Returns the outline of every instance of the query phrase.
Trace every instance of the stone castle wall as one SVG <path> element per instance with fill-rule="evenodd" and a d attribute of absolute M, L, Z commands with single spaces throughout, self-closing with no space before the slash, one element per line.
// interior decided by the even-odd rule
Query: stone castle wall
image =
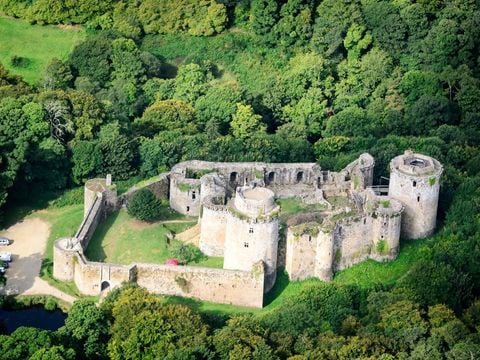
<path fill-rule="evenodd" d="M 317 277 L 326 281 L 331 280 L 334 271 L 341 270 L 368 259 L 373 259 L 377 261 L 386 261 L 394 259 L 398 255 L 401 224 L 402 204 L 392 199 L 385 197 L 373 195 L 374 199 L 369 199 L 365 206 L 373 206 L 369 211 L 351 215 L 337 221 L 332 225 L 329 221 L 325 224 L 313 224 L 307 227 L 297 226 L 290 226 L 287 230 L 287 249 L 286 268 L 291 280 L 300 280 L 310 277 Z"/>
<path fill-rule="evenodd" d="M 254 264 L 246 271 L 203 268 L 188 266 L 172 266 L 153 264 L 133 264 L 128 266 L 116 264 L 89 261 L 83 254 L 94 231 L 99 222 L 103 219 L 105 211 L 109 210 L 113 197 L 112 193 L 101 192 L 93 194 L 88 188 L 86 199 L 89 207 L 75 237 L 56 240 L 54 247 L 54 259 L 53 274 L 55 278 L 64 281 L 73 281 L 81 293 L 88 295 L 99 295 L 103 289 L 120 286 L 123 282 L 132 281 L 144 287 L 150 292 L 165 295 L 173 295 L 196 298 L 204 300 L 241 306 L 258 307 L 263 307 L 264 275 L 264 266 L 262 262 Z M 152 185 L 158 190 L 156 195 L 165 194 L 164 178 Z"/>
<path fill-rule="evenodd" d="M 88 261 L 80 249 L 64 249 L 60 239 L 55 243 L 54 258 L 54 277 L 63 281 L 74 281 L 80 292 L 86 295 L 99 295 L 102 289 L 102 284 L 106 283 L 109 288 L 120 286 L 123 282 L 132 281 L 145 288 L 150 292 L 162 295 L 172 295 L 196 298 L 202 300 L 248 307 L 263 307 L 264 273 L 263 264 L 259 263 L 255 264 L 250 271 L 229 270 L 188 266 L 175 266 L 152 264 L 133 264 L 128 266 L 115 264 L 94 262 Z"/>
<path fill-rule="evenodd" d="M 157 198 L 169 198 L 172 209 L 187 215 L 199 216 L 200 232 L 199 248 L 206 254 L 212 256 L 224 256 L 224 269 L 212 269 L 184 266 L 171 266 L 151 264 L 134 264 L 127 266 L 87 261 L 83 253 L 96 227 L 106 214 L 126 203 L 139 188 L 133 188 L 117 200 L 116 190 L 109 180 L 93 179 L 85 184 L 85 217 L 75 237 L 71 239 L 60 239 L 54 245 L 54 278 L 74 282 L 82 293 L 96 295 L 106 288 L 115 287 L 126 281 L 134 281 L 153 293 L 183 296 L 236 305 L 262 307 L 263 293 L 270 290 L 275 283 L 277 267 L 284 265 L 292 281 L 315 276 L 325 281 L 331 280 L 334 271 L 344 269 L 369 258 L 379 261 L 392 260 L 398 255 L 401 230 L 408 237 L 416 238 L 430 235 L 435 227 L 441 169 L 437 160 L 419 154 L 407 153 L 392 160 L 389 197 L 381 196 L 372 187 L 374 160 L 369 154 L 364 154 L 339 172 L 322 171 L 317 164 L 220 163 L 197 161 L 184 162 L 173 167 L 171 172 L 162 174 L 143 186 L 152 190 Z M 288 223 L 281 249 L 279 249 L 279 221 L 274 196 L 281 197 L 297 196 L 307 203 L 325 203 L 326 209 L 319 219 L 304 219 L 297 223 Z M 352 204 L 341 211 L 327 201 L 333 196 L 346 196 Z"/>
<path fill-rule="evenodd" d="M 207 268 L 184 266 L 152 265 L 153 264 L 137 264 L 137 283 L 151 292 L 158 294 L 163 294 L 197 298 L 203 300 L 240 306 L 259 307 L 263 307 L 263 296 L 264 280 L 263 266 L 260 264 L 256 264 L 251 271 L 242 271 Z"/>

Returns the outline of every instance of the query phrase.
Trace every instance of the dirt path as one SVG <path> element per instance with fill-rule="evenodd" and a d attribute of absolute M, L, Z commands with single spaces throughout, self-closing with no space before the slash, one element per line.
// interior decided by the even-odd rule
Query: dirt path
<path fill-rule="evenodd" d="M 182 232 L 175 235 L 175 238 L 183 242 L 188 244 L 189 243 L 194 245 L 198 247 L 199 246 L 200 234 L 200 226 L 201 225 L 197 224 L 196 225 Z"/>
<path fill-rule="evenodd" d="M 1 246 L 0 251 L 12 253 L 12 261 L 9 268 L 6 270 L 7 282 L 5 287 L 0 289 L 1 292 L 8 295 L 20 294 L 25 295 L 51 295 L 71 303 L 75 298 L 53 287 L 39 277 L 40 270 L 43 256 L 45 252 L 48 239 L 50 232 L 50 225 L 46 222 L 38 218 L 29 218 L 17 223 L 4 231 L 0 231 L 0 236 L 4 236 L 14 241 L 10 246 Z"/>

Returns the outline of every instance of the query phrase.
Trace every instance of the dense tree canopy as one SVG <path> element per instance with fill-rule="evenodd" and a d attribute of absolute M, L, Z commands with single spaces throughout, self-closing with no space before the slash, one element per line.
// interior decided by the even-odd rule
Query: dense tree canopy
<path fill-rule="evenodd" d="M 190 0 L 172 1 L 138 0 L 78 1 L 50 0 L 0 0 L 1 12 L 39 24 L 80 24 L 93 30 L 64 60 L 52 59 L 38 84 L 29 85 L 0 66 L 0 209 L 15 204 L 16 198 L 54 189 L 64 189 L 110 172 L 117 179 L 153 177 L 183 160 L 296 162 L 317 161 L 323 169 L 339 170 L 364 151 L 376 157 L 375 178 L 388 177 L 388 161 L 408 148 L 437 158 L 444 165 L 438 233 L 430 239 L 412 267 L 398 282 L 365 287 L 324 284 L 310 285 L 264 316 L 238 315 L 225 322 L 195 311 L 131 287 L 112 293 L 99 308 L 85 300 L 73 306 L 65 327 L 57 332 L 23 329 L 1 337 L 0 359 L 164 358 L 169 359 L 480 359 L 480 256 L 479 251 L 480 215 L 480 9 L 477 1 L 303 0 Z M 141 204 L 153 198 L 144 194 Z"/>

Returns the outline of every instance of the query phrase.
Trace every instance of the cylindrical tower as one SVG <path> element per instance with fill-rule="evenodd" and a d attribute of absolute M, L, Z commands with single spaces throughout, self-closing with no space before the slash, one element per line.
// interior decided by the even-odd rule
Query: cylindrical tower
<path fill-rule="evenodd" d="M 226 232 L 224 254 L 224 269 L 251 271 L 254 264 L 261 260 L 265 263 L 265 273 L 264 292 L 269 291 L 275 282 L 279 231 L 279 222 L 275 214 L 278 209 L 274 201 L 274 193 L 270 190 L 260 187 L 246 187 L 237 188 L 236 196 L 227 216 Z"/>
<path fill-rule="evenodd" d="M 74 277 L 75 258 L 78 248 L 77 243 L 77 239 L 73 238 L 62 238 L 54 242 L 53 257 L 53 278 L 63 281 L 72 281 Z"/>
<path fill-rule="evenodd" d="M 205 254 L 209 256 L 224 256 L 224 247 L 227 218 L 227 206 L 223 204 L 223 197 L 215 197 L 209 196 L 203 199 L 203 205 L 199 222 L 201 227 L 199 245 L 200 250 Z"/>
<path fill-rule="evenodd" d="M 378 196 L 375 202 L 376 207 L 371 215 L 372 222 L 369 226 L 371 230 L 373 247 L 369 257 L 377 261 L 383 261 L 392 260 L 397 257 L 399 250 L 401 227 L 401 223 L 402 213 L 404 209 L 403 205 L 398 201 L 389 197 L 383 196 Z"/>
<path fill-rule="evenodd" d="M 101 193 L 107 189 L 106 183 L 106 179 L 98 178 L 88 180 L 85 184 L 84 189 L 84 217 L 86 217 L 90 209 L 98 195 L 98 193 Z"/>
<path fill-rule="evenodd" d="M 333 233 L 325 229 L 320 229 L 317 239 L 316 259 L 315 276 L 324 281 L 331 281 L 333 277 L 333 271 L 334 249 Z"/>
<path fill-rule="evenodd" d="M 440 184 L 440 180 L 443 169 L 442 165 L 436 160 L 428 156 L 414 153 L 408 150 L 404 154 L 396 157 L 391 161 L 390 165 L 391 175 L 390 173 L 389 196 L 399 201 L 403 204 L 405 210 L 402 216 L 402 236 L 411 239 L 418 239 L 431 235 L 435 230 L 439 195 Z"/>

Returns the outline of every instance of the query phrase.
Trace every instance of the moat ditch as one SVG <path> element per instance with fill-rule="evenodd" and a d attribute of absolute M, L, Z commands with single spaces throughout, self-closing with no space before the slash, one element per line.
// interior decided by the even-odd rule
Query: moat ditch
<path fill-rule="evenodd" d="M 33 306 L 28 308 L 18 309 L 0 309 L 0 325 L 7 334 L 10 334 L 18 328 L 22 326 L 27 327 L 33 327 L 48 330 L 55 330 L 64 325 L 67 315 L 67 314 L 58 309 L 56 310 L 50 311 L 41 306 Z"/>

